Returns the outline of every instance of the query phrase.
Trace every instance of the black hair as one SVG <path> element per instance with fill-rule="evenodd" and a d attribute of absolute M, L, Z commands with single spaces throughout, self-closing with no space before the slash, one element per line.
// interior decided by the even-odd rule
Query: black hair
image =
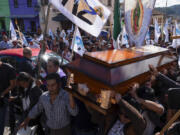
<path fill-rule="evenodd" d="M 54 73 L 50 73 L 52 74 L 48 74 L 46 77 L 46 81 L 51 80 L 57 80 L 55 81 L 59 84 L 61 84 L 61 79 L 59 75 L 60 74 Z"/>
<path fill-rule="evenodd" d="M 155 99 L 155 94 L 154 89 L 150 88 L 146 86 L 142 86 L 138 89 L 137 90 L 137 95 L 141 98 L 147 100 L 149 100 L 154 101 Z"/>
<path fill-rule="evenodd" d="M 17 81 L 22 81 L 29 82 L 27 81 L 33 80 L 32 76 L 29 74 L 25 72 L 20 72 L 18 76 L 17 77 Z"/>
<path fill-rule="evenodd" d="M 52 62 L 55 66 L 60 66 L 60 64 L 58 58 L 54 57 L 50 57 L 48 60 L 48 62 Z"/>

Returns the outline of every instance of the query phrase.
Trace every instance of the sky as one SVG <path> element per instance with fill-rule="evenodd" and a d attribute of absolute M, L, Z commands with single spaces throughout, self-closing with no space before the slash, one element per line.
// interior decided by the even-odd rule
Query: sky
<path fill-rule="evenodd" d="M 166 0 L 156 0 L 156 5 L 154 6 L 159 7 L 166 7 Z M 167 0 L 167 6 L 170 6 L 180 4 L 180 0 Z"/>
<path fill-rule="evenodd" d="M 159 7 L 166 7 L 166 1 L 167 1 L 167 6 L 172 6 L 173 5 L 180 4 L 180 0 L 161 0 L 156 0 L 156 5 L 154 6 Z M 120 2 L 123 2 L 125 0 L 120 0 Z"/>

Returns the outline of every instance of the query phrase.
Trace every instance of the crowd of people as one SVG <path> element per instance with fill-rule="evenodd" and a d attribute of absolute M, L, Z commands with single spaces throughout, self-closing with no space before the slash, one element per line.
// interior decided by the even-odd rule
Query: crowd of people
<path fill-rule="evenodd" d="M 0 135 L 3 135 L 5 124 L 5 119 L 8 114 L 11 134 L 16 134 L 19 129 L 27 128 L 36 125 L 36 130 L 38 135 L 99 135 L 107 134 L 108 135 L 159 135 L 161 130 L 164 126 L 174 115 L 180 107 L 178 100 L 178 91 L 180 86 L 179 71 L 179 67 L 177 62 L 174 62 L 168 69 L 164 69 L 159 72 L 152 65 L 148 66 L 152 75 L 144 80 L 149 80 L 145 83 L 140 85 L 137 82 L 129 86 L 129 90 L 124 96 L 117 93 L 112 94 L 112 97 L 115 101 L 116 110 L 112 114 L 107 116 L 108 122 L 105 123 L 104 116 L 95 111 L 79 100 L 73 97 L 71 93 L 67 92 L 64 88 L 71 84 L 72 89 L 77 90 L 81 95 L 81 90 L 85 87 L 80 87 L 80 85 L 72 82 L 68 82 L 69 72 L 63 68 L 61 66 L 58 59 L 54 57 L 50 57 L 47 62 L 46 75 L 37 78 L 37 67 L 33 65 L 31 60 L 32 54 L 31 48 L 41 48 L 44 43 L 47 49 L 49 49 L 62 56 L 66 59 L 70 61 L 72 60 L 71 46 L 73 38 L 73 32 L 60 31 L 59 28 L 53 36 L 46 35 L 42 41 L 37 38 L 42 35 L 33 35 L 32 39 L 28 40 L 28 44 L 24 44 L 21 40 L 11 41 L 8 39 L 7 35 L 3 34 L 3 39 L 0 43 L 0 49 L 2 50 L 12 48 L 23 48 L 23 59 L 18 70 L 10 64 L 0 60 Z M 109 36 L 96 38 L 86 34 L 82 36 L 84 45 L 87 51 L 100 51 L 110 49 L 112 49 L 112 42 Z M 167 131 L 165 135 L 180 135 L 180 123 L 178 119 Z M 85 92 L 84 96 L 88 95 L 89 90 Z"/>

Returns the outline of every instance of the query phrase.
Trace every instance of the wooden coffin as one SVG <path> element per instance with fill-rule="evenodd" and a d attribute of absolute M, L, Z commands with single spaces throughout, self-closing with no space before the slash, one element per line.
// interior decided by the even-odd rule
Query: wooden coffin
<path fill-rule="evenodd" d="M 74 73 L 74 81 L 77 83 L 85 83 L 89 87 L 92 92 L 96 93 L 100 93 L 101 90 L 114 90 L 123 94 L 128 90 L 130 84 L 134 82 L 143 83 L 148 79 L 149 71 L 148 73 L 149 69 L 148 65 L 150 64 L 155 66 L 153 67 L 157 67 L 160 69 L 164 67 L 166 67 L 172 64 L 172 62 L 176 61 L 176 58 L 173 57 L 168 55 L 168 50 L 166 49 L 150 45 L 140 48 L 136 48 L 117 50 L 111 50 L 96 52 L 89 52 L 79 59 L 76 60 L 66 66 L 70 71 L 70 72 Z"/>

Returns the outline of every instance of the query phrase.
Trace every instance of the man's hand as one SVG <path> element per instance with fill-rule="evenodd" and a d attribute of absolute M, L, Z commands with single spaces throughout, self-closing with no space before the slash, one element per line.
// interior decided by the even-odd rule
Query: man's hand
<path fill-rule="evenodd" d="M 154 75 L 157 76 L 158 75 L 158 71 L 153 65 L 149 65 L 150 72 Z"/>
<path fill-rule="evenodd" d="M 43 86 L 43 82 L 39 79 L 36 80 L 36 84 L 39 88 L 42 84 Z"/>
<path fill-rule="evenodd" d="M 134 83 L 134 85 L 133 83 L 131 87 L 130 85 L 130 91 L 128 92 L 132 95 L 131 96 L 135 98 L 137 96 L 136 91 L 139 87 L 139 84 L 138 83 Z"/>
<path fill-rule="evenodd" d="M 119 102 L 122 98 L 121 94 L 117 93 L 115 96 L 116 103 L 120 103 Z"/>
<path fill-rule="evenodd" d="M 22 122 L 18 128 L 19 129 L 24 128 L 26 131 L 26 128 L 30 120 L 30 118 L 27 118 L 23 121 L 25 122 Z"/>
<path fill-rule="evenodd" d="M 8 102 L 11 102 L 15 100 L 16 98 L 17 97 L 10 96 L 8 100 Z"/>

